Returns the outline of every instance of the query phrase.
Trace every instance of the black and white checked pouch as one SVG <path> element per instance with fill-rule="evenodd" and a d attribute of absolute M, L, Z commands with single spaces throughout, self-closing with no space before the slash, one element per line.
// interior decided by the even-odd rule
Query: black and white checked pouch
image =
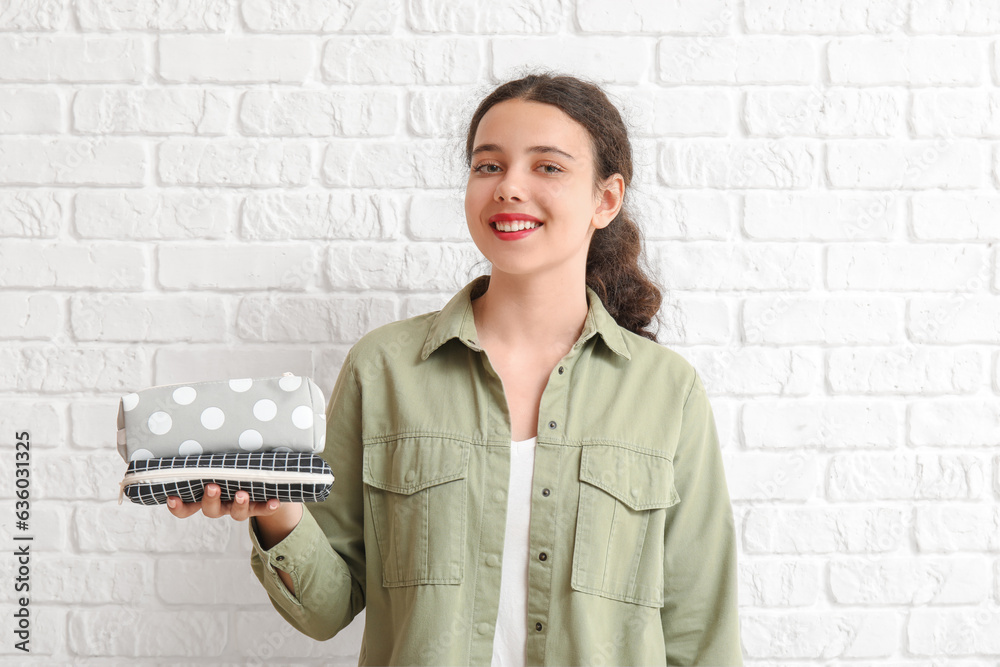
<path fill-rule="evenodd" d="M 333 473 L 326 461 L 311 452 L 271 452 L 254 453 L 240 452 L 137 459 L 129 463 L 124 479 L 120 483 L 119 505 L 126 495 L 133 503 L 144 505 L 165 504 L 168 496 L 178 496 L 185 502 L 201 501 L 206 483 L 218 483 L 221 489 L 221 501 L 231 501 L 238 490 L 247 491 L 251 501 L 263 502 L 272 498 L 285 502 L 320 502 L 328 497 L 334 481 Z"/>

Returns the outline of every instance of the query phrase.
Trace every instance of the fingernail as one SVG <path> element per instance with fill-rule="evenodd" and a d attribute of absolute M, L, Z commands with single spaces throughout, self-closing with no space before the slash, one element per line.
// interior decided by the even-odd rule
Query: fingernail
<path fill-rule="evenodd" d="M 218 494 L 217 488 L 213 485 L 209 485 L 207 489 L 207 492 L 209 496 L 214 496 Z"/>
<path fill-rule="evenodd" d="M 278 505 L 278 501 L 273 499 L 269 501 L 268 502 L 268 508 L 271 509 L 276 509 Z"/>
<path fill-rule="evenodd" d="M 236 498 L 236 502 L 240 504 L 244 504 L 246 502 L 246 498 L 245 498 L 241 495 L 237 495 Z"/>
<path fill-rule="evenodd" d="M 175 508 L 176 504 L 176 501 L 171 498 L 167 500 L 167 503 L 170 508 Z"/>

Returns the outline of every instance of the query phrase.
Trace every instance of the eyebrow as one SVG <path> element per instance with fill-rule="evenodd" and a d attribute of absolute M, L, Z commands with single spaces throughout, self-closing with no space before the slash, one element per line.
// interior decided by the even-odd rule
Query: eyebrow
<path fill-rule="evenodd" d="M 539 145 L 528 147 L 528 152 L 535 153 L 553 153 L 567 158 L 571 160 L 576 160 L 573 156 L 555 146 Z M 472 151 L 472 156 L 485 152 L 503 152 L 502 148 L 497 144 L 482 144 Z"/>

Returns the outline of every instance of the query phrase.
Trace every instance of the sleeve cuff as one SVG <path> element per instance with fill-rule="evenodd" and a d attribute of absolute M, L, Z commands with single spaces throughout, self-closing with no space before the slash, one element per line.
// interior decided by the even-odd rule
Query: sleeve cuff
<path fill-rule="evenodd" d="M 295 528 L 282 540 L 266 551 L 260 543 L 256 517 L 251 517 L 248 522 L 253 551 L 258 555 L 268 572 L 273 574 L 278 569 L 290 573 L 309 562 L 320 540 L 325 540 L 324 533 L 304 503 L 302 516 Z"/>

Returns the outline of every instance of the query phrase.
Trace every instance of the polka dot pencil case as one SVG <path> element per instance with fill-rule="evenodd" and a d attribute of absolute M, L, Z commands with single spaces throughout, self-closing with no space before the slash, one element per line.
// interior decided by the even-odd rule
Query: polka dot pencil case
<path fill-rule="evenodd" d="M 119 402 L 117 441 L 118 452 L 126 462 L 147 459 L 221 453 L 289 452 L 318 453 L 324 449 L 326 432 L 324 395 L 310 378 L 285 373 L 282 377 L 255 379 L 240 379 L 154 386 L 122 396 Z"/>
<path fill-rule="evenodd" d="M 126 475 L 120 484 L 119 505 L 126 495 L 133 503 L 144 505 L 164 504 L 169 496 L 178 496 L 185 502 L 196 502 L 202 499 L 206 483 L 218 483 L 221 489 L 221 500 L 225 502 L 232 500 L 238 490 L 246 491 L 252 501 L 263 502 L 271 498 L 291 502 L 318 502 L 328 498 L 334 479 L 332 470 L 322 458 L 313 453 L 275 451 L 258 453 L 246 452 L 137 459 L 129 463 Z"/>

